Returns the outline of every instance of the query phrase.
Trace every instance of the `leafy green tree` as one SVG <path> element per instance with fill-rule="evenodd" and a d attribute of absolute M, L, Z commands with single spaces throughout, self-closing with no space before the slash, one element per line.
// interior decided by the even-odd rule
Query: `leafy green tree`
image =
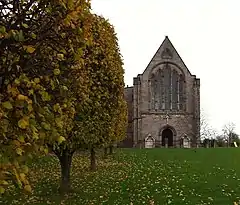
<path fill-rule="evenodd" d="M 16 182 L 19 187 L 31 192 L 31 187 L 26 177 L 28 169 L 25 163 L 28 157 L 31 157 L 33 153 L 43 152 L 47 153 L 47 144 L 51 144 L 53 150 L 60 146 L 63 150 L 65 146 L 63 142 L 67 140 L 71 141 L 71 131 L 74 125 L 75 107 L 79 100 L 84 101 L 87 97 L 87 90 L 83 80 L 87 74 L 84 69 L 83 56 L 84 50 L 87 45 L 91 43 L 90 29 L 91 21 L 90 6 L 88 0 L 23 0 L 21 1 L 9 0 L 0 1 L 0 85 L 1 89 L 0 102 L 0 193 L 3 193 L 5 189 L 11 181 Z M 62 166 L 65 159 L 62 153 L 58 151 L 58 157 Z"/>

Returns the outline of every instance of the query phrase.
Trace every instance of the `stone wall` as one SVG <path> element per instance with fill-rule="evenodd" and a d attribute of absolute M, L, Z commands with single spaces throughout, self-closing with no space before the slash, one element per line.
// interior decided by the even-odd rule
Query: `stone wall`
<path fill-rule="evenodd" d="M 141 138 L 137 140 L 143 141 L 150 133 L 151 136 L 155 138 L 155 140 L 160 142 L 160 144 L 162 140 L 161 137 L 161 132 L 163 129 L 168 127 L 173 128 L 176 133 L 176 135 L 173 140 L 179 142 L 180 140 L 185 134 L 192 140 L 194 139 L 195 134 L 192 129 L 194 125 L 194 119 L 193 115 L 180 114 L 174 115 L 176 114 L 170 114 L 170 119 L 169 117 L 168 123 L 166 122 L 165 115 L 157 114 L 144 114 L 143 116 L 142 114 L 141 127 Z"/>

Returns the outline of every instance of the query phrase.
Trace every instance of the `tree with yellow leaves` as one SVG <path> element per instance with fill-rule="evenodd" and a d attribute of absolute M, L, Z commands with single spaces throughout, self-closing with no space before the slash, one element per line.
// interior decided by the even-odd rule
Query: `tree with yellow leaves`
<path fill-rule="evenodd" d="M 70 190 L 70 171 L 73 154 L 78 149 L 86 146 L 91 149 L 92 169 L 95 165 L 95 148 L 107 145 L 122 139 L 125 133 L 126 123 L 126 104 L 123 97 L 124 86 L 122 61 L 113 26 L 103 18 L 90 13 L 90 3 L 86 0 L 26 0 L 20 1 L 9 0 L 1 2 L 0 21 L 0 53 L 0 81 L 1 85 L 0 106 L 0 153 L 1 157 L 0 166 L 0 191 L 4 193 L 4 189 L 10 181 L 17 182 L 19 187 L 23 187 L 28 191 L 32 191 L 26 176 L 28 169 L 25 162 L 34 153 L 42 152 L 47 153 L 49 148 L 55 153 L 59 160 L 61 167 L 61 173 L 60 192 L 66 192 Z"/>
<path fill-rule="evenodd" d="M 87 90 L 83 80 L 86 73 L 84 69 L 83 59 L 84 59 L 83 53 L 87 45 L 91 43 L 90 28 L 91 22 L 90 5 L 87 0 L 25 0 L 21 1 L 9 0 L 0 1 L 0 88 L 1 92 L 0 97 L 0 193 L 4 192 L 9 183 L 16 182 L 19 187 L 23 188 L 27 191 L 31 191 L 31 187 L 26 176 L 28 170 L 25 161 L 35 153 L 43 152 L 47 153 L 49 144 L 53 147 L 64 147 L 63 141 L 66 141 L 74 125 L 75 113 L 76 113 L 75 106 L 78 100 L 84 101 L 87 95 Z M 61 155 L 57 156 L 62 160 Z"/>
<path fill-rule="evenodd" d="M 70 171 L 72 156 L 77 149 L 85 147 L 91 150 L 91 169 L 95 171 L 96 165 L 95 148 L 107 145 L 113 141 L 121 140 L 125 135 L 126 124 L 127 120 L 126 105 L 123 94 L 124 90 L 122 59 L 119 50 L 116 35 L 113 26 L 101 16 L 93 15 L 91 27 L 92 43 L 87 46 L 84 55 L 84 71 L 86 74 L 84 80 L 84 85 L 86 86 L 87 94 L 84 100 L 79 96 L 75 108 L 76 112 L 74 126 L 71 132 L 62 145 L 53 149 L 60 159 L 62 170 L 62 177 L 61 190 L 65 192 L 65 191 L 70 189 Z M 78 95 L 82 95 L 83 94 L 76 89 L 75 94 Z"/>
<path fill-rule="evenodd" d="M 127 122 L 127 114 L 126 103 L 124 99 L 124 82 L 123 75 L 124 73 L 122 59 L 120 54 L 116 35 L 113 27 L 107 20 L 100 16 L 94 15 L 92 27 L 93 43 L 87 47 L 87 51 L 85 54 L 85 65 L 88 71 L 89 98 L 81 108 L 77 110 L 78 120 L 76 123 L 76 128 L 75 133 L 91 151 L 91 169 L 96 170 L 96 158 L 94 149 L 97 147 L 102 147 L 121 140 L 125 137 Z"/>

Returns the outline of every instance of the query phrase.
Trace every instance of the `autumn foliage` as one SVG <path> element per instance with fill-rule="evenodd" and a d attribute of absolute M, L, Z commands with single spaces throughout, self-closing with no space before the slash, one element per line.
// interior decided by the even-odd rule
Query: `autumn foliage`
<path fill-rule="evenodd" d="M 81 106 L 77 111 L 76 132 L 75 132 L 79 139 L 90 147 L 107 145 L 114 140 L 119 140 L 123 139 L 123 134 L 125 133 L 127 112 L 126 114 L 126 104 L 124 100 L 124 87 L 122 61 L 117 42 L 117 38 L 114 29 L 110 23 L 102 17 L 94 15 L 91 31 L 93 35 L 93 43 L 87 47 L 85 54 L 85 63 L 88 74 L 88 83 L 89 89 L 88 100 L 84 102 L 84 106 Z"/>
<path fill-rule="evenodd" d="M 49 148 L 57 154 L 62 168 L 63 182 L 69 181 L 64 179 L 70 176 L 71 159 L 74 152 L 83 145 L 93 146 L 108 143 L 113 140 L 121 139 L 124 135 L 126 122 L 126 106 L 123 97 L 123 73 L 122 62 L 117 44 L 117 39 L 113 28 L 104 18 L 96 16 L 90 13 L 90 3 L 86 0 L 29 0 L 21 1 L 7 0 L 0 2 L 0 85 L 1 92 L 0 97 L 0 190 L 2 194 L 9 183 L 14 182 L 21 188 L 31 192 L 31 187 L 27 179 L 28 168 L 25 163 L 28 157 L 40 153 L 48 153 Z"/>

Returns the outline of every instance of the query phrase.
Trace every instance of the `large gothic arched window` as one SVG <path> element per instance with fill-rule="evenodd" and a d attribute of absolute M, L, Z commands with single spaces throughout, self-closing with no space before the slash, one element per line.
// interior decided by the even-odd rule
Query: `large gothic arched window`
<path fill-rule="evenodd" d="M 184 94 L 184 84 L 185 80 L 183 74 L 170 66 L 169 64 L 164 64 L 163 66 L 156 71 L 151 75 L 150 83 L 151 91 L 151 109 L 156 111 L 163 110 L 177 110 L 181 111 L 185 109 Z"/>

